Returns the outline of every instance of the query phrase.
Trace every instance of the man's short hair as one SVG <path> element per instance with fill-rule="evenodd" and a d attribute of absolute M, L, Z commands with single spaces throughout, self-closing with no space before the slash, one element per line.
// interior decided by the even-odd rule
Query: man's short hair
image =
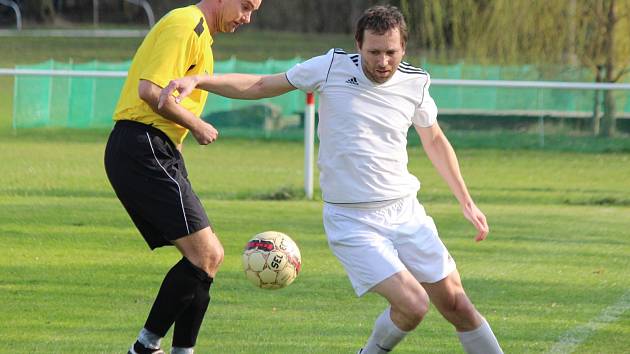
<path fill-rule="evenodd" d="M 364 37 L 364 32 L 368 30 L 378 35 L 382 35 L 392 29 L 398 28 L 399 30 L 403 47 L 406 45 L 408 34 L 407 26 L 403 15 L 397 7 L 389 5 L 379 5 L 368 8 L 357 22 L 355 38 L 361 48 Z"/>

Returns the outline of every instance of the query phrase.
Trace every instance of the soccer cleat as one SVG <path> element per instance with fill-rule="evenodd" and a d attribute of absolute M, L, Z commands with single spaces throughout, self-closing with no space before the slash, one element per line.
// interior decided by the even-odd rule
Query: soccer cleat
<path fill-rule="evenodd" d="M 153 349 L 147 348 L 138 341 L 136 341 L 131 347 L 128 352 L 127 354 L 166 354 L 163 350 L 159 349 Z"/>

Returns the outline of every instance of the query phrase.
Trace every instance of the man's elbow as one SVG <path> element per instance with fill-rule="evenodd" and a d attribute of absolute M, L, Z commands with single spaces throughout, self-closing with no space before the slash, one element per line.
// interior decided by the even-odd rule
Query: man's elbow
<path fill-rule="evenodd" d="M 140 80 L 138 88 L 138 94 L 140 99 L 149 105 L 152 109 L 158 113 L 158 109 L 157 105 L 159 96 L 159 87 L 152 83 L 148 81 L 144 80 Z"/>

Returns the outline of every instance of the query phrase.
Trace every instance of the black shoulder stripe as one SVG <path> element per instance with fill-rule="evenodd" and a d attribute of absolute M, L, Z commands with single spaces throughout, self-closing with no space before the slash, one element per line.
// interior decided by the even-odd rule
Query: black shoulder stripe
<path fill-rule="evenodd" d="M 334 51 L 335 54 L 347 54 L 343 49 L 339 48 L 335 48 Z"/>
<path fill-rule="evenodd" d="M 402 62 L 401 61 L 400 66 L 408 70 L 412 71 L 416 71 L 424 73 L 426 73 L 426 71 L 421 68 L 415 67 L 406 62 Z"/>
<path fill-rule="evenodd" d="M 354 54 L 349 56 L 352 61 L 355 65 L 356 66 L 358 67 L 359 56 L 358 54 Z"/>
<path fill-rule="evenodd" d="M 401 65 L 409 66 L 407 67 L 415 68 L 421 70 L 421 68 L 417 67 L 416 67 L 412 65 L 408 62 L 404 61 L 403 61 L 402 60 Z"/>
<path fill-rule="evenodd" d="M 404 70 L 408 72 L 422 73 L 426 73 L 425 71 L 416 69 L 406 68 L 408 67 L 399 66 L 400 71 L 401 70 Z"/>
<path fill-rule="evenodd" d="M 399 65 L 398 70 L 398 71 L 409 74 L 423 75 L 427 75 L 427 73 L 423 71 L 414 70 L 410 70 L 402 68 Z"/>
<path fill-rule="evenodd" d="M 204 25 L 204 21 L 203 17 L 201 17 L 199 22 L 197 26 L 196 26 L 194 30 L 197 35 L 200 37 L 204 30 L 203 23 Z"/>

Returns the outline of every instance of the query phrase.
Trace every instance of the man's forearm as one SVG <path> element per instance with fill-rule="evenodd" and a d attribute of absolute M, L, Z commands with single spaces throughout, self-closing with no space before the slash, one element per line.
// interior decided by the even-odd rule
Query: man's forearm
<path fill-rule="evenodd" d="M 161 116 L 173 122 L 190 130 L 194 130 L 199 121 L 198 117 L 180 105 L 172 101 L 170 101 L 158 108 L 158 104 L 161 88 L 158 86 L 150 82 L 142 80 L 140 83 L 139 94 L 143 101 L 149 105 L 152 110 Z"/>
<path fill-rule="evenodd" d="M 453 194 L 462 205 L 468 204 L 472 202 L 472 199 L 464 182 L 456 155 L 452 147 L 444 135 L 441 135 L 434 140 L 430 145 L 425 147 L 425 149 L 430 159 L 442 177 L 447 183 Z"/>
<path fill-rule="evenodd" d="M 215 75 L 213 76 L 207 75 L 197 76 L 198 82 L 196 87 L 228 98 L 245 99 L 257 99 L 277 96 L 294 89 L 288 82 L 283 74 L 269 75 L 256 75 L 232 73 L 232 74 Z"/>

